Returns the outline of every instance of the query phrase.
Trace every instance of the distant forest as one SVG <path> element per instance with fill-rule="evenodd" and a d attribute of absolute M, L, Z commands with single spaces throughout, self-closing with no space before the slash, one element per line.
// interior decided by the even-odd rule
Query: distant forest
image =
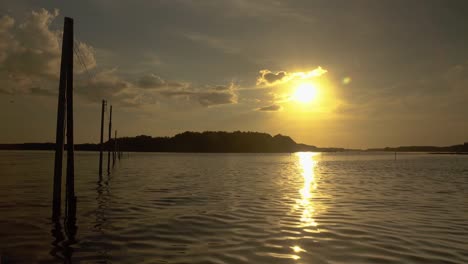
<path fill-rule="evenodd" d="M 380 151 L 401 152 L 436 152 L 457 153 L 468 153 L 468 141 L 463 144 L 450 146 L 441 147 L 435 146 L 403 146 L 391 148 L 389 147 L 384 148 L 368 149 L 368 151 Z"/>
<path fill-rule="evenodd" d="M 255 132 L 221 132 L 206 131 L 208 132 L 186 132 L 178 134 L 173 137 L 154 137 L 143 135 L 132 137 L 126 137 L 118 138 L 116 144 L 120 151 L 129 152 L 192 152 L 221 153 L 225 152 L 238 153 L 288 153 L 300 151 L 317 151 L 324 152 L 351 151 L 343 148 L 321 148 L 314 146 L 297 143 L 288 136 L 280 135 L 271 136 L 271 134 Z M 446 147 L 426 146 L 406 146 L 391 148 L 368 149 L 367 151 L 411 152 L 425 152 L 468 153 L 468 143 Z M 55 143 L 24 143 L 22 144 L 0 144 L 0 150 L 55 150 Z M 75 144 L 75 150 L 82 151 L 99 151 L 99 144 Z M 112 139 L 104 143 L 104 150 L 113 149 L 116 142 Z"/>
<path fill-rule="evenodd" d="M 117 139 L 118 150 L 126 152 L 130 151 L 135 152 L 208 152 L 219 153 L 223 152 L 242 153 L 273 153 L 305 151 L 342 151 L 345 149 L 335 148 L 316 148 L 318 147 L 302 144 L 297 144 L 294 140 L 287 136 L 280 135 L 272 136 L 266 133 L 252 132 L 242 132 L 238 131 L 234 132 L 216 132 L 209 131 L 205 132 L 186 132 L 178 134 L 173 137 L 154 137 L 143 135 L 132 137 L 123 137 Z M 0 149 L 21 150 L 52 150 L 56 147 L 54 143 L 25 143 L 23 144 L 0 144 Z M 99 150 L 99 144 L 75 144 L 75 150 L 94 151 Z M 112 149 L 115 143 L 113 138 L 111 140 L 104 143 L 104 149 Z"/>

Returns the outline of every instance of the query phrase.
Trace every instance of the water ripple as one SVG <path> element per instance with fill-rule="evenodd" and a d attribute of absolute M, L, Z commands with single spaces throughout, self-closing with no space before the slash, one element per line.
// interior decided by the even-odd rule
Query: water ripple
<path fill-rule="evenodd" d="M 395 162 L 392 155 L 364 155 L 299 153 L 293 154 L 134 154 L 118 163 L 109 176 L 97 177 L 97 153 L 77 152 L 76 191 L 78 196 L 77 235 L 75 240 L 68 240 L 63 227 L 49 221 L 52 176 L 53 152 L 0 152 L 0 168 L 2 180 L 0 185 L 0 253 L 3 258 L 13 263 L 59 263 L 69 261 L 87 263 L 435 263 L 468 263 L 468 249 L 466 245 L 468 234 L 468 157 L 425 155 L 403 155 Z"/>

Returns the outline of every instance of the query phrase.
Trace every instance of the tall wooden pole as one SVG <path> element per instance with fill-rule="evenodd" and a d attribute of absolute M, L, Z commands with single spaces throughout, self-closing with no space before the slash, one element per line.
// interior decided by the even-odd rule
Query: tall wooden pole
<path fill-rule="evenodd" d="M 65 18 L 64 23 L 64 29 L 62 43 L 61 66 L 60 71 L 59 92 L 58 99 L 57 118 L 56 137 L 54 173 L 53 196 L 53 206 L 52 219 L 57 221 L 60 216 L 61 210 L 61 200 L 62 168 L 64 144 L 65 124 L 66 91 L 67 79 L 67 68 L 70 64 L 69 59 L 70 48 L 68 44 L 72 36 L 70 30 L 73 26 L 73 21 L 69 18 Z"/>
<path fill-rule="evenodd" d="M 76 215 L 76 200 L 74 188 L 74 132 L 73 109 L 73 39 L 73 19 L 69 18 L 64 18 L 70 22 L 68 22 L 69 26 L 69 36 L 67 46 L 69 47 L 66 56 L 68 57 L 67 62 L 68 62 L 67 73 L 67 85 L 66 96 L 67 102 L 66 101 L 67 110 L 66 108 L 67 119 L 66 123 L 67 127 L 67 165 L 66 188 L 66 222 L 74 222 Z"/>
<path fill-rule="evenodd" d="M 99 168 L 99 176 L 102 176 L 102 171 L 103 153 L 103 142 L 104 124 L 104 116 L 106 101 L 104 100 L 102 100 L 101 119 L 100 144 L 100 149 Z"/>
<path fill-rule="evenodd" d="M 107 172 L 110 173 L 110 167 L 111 149 L 111 140 L 112 134 L 111 136 L 112 122 L 112 104 L 110 107 L 109 128 L 108 131 L 108 157 L 107 162 L 108 160 L 107 167 Z"/>

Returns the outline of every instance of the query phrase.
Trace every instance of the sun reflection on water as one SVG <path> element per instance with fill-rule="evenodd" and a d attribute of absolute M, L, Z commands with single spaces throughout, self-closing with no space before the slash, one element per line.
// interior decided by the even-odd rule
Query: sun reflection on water
<path fill-rule="evenodd" d="M 316 228 L 317 224 L 313 218 L 315 210 L 314 205 L 312 201 L 313 195 L 313 191 L 317 189 L 317 184 L 315 180 L 315 169 L 317 162 L 317 158 L 320 153 L 304 152 L 300 152 L 295 154 L 299 157 L 299 164 L 302 171 L 303 181 L 304 181 L 302 190 L 300 188 L 301 199 L 297 199 L 295 208 L 302 210 L 301 223 L 301 227 L 308 227 L 312 226 Z"/>

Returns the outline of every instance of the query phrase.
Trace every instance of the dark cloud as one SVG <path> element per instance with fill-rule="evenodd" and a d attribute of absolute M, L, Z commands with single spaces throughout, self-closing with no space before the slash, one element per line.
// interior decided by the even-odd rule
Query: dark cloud
<path fill-rule="evenodd" d="M 120 77 L 115 69 L 98 72 L 91 80 L 82 79 L 75 91 L 80 95 L 94 102 L 99 102 L 103 99 L 107 99 L 116 104 L 127 107 L 137 107 L 156 103 L 163 98 L 167 98 L 195 103 L 206 107 L 233 104 L 237 103 L 237 99 L 236 88 L 234 84 L 209 86 L 195 87 L 189 83 L 173 80 L 167 81 L 155 74 L 151 74 L 143 76 L 134 83 L 125 80 Z"/>
<path fill-rule="evenodd" d="M 284 80 L 287 76 L 287 73 L 283 71 L 280 71 L 275 73 L 268 70 L 261 70 L 260 72 L 260 76 L 258 77 L 257 84 L 272 84 L 276 82 L 280 82 Z"/>
<path fill-rule="evenodd" d="M 231 104 L 236 104 L 238 101 L 238 97 L 236 91 L 236 87 L 232 82 L 228 85 L 218 85 L 209 87 L 199 91 L 195 94 L 193 99 L 197 100 L 201 105 L 209 107 L 210 106 L 222 105 Z"/>
<path fill-rule="evenodd" d="M 214 91 L 210 92 L 202 92 L 195 95 L 195 97 L 201 105 L 206 106 L 211 106 L 228 104 L 232 104 L 237 103 L 237 97 L 234 93 L 230 92 L 219 92 Z"/>
<path fill-rule="evenodd" d="M 282 106 L 275 104 L 272 105 L 263 107 L 256 109 L 259 111 L 280 111 L 282 108 Z"/>
<path fill-rule="evenodd" d="M 269 70 L 265 69 L 260 71 L 257 80 L 257 85 L 270 85 L 274 84 L 287 82 L 297 78 L 302 79 L 306 79 L 318 77 L 328 72 L 320 66 L 312 70 L 303 72 L 287 72 L 283 71 L 273 72 Z"/>

